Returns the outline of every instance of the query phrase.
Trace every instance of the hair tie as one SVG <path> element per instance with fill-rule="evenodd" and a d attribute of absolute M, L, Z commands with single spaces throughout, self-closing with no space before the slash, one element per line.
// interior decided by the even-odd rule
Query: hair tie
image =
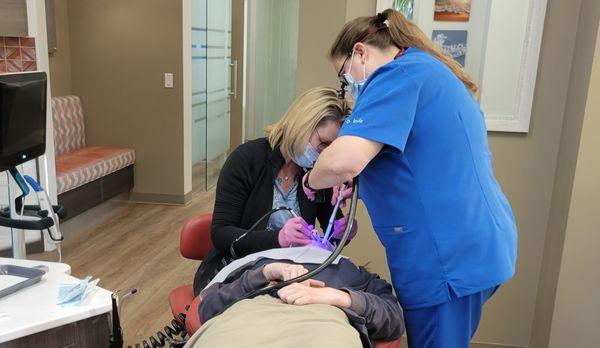
<path fill-rule="evenodd" d="M 385 24 L 384 23 L 387 19 L 385 14 L 383 13 L 377 13 L 377 19 L 381 24 Z"/>

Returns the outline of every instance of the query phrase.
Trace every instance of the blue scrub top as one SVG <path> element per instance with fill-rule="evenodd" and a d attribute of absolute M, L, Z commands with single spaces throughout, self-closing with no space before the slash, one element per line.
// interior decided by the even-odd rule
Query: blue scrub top
<path fill-rule="evenodd" d="M 421 50 L 409 48 L 404 55 L 376 70 L 368 79 L 357 101 L 353 112 L 342 127 L 339 136 L 351 135 L 373 140 L 385 145 L 381 151 L 360 174 L 360 195 L 366 205 L 375 230 L 385 249 L 394 287 L 403 308 L 412 309 L 433 306 L 450 300 L 450 289 L 459 297 L 469 295 L 503 283 L 513 276 L 515 269 L 517 236 L 514 218 L 510 205 L 493 174 L 492 157 L 488 146 L 486 128 L 482 111 L 466 87 L 443 63 Z"/>

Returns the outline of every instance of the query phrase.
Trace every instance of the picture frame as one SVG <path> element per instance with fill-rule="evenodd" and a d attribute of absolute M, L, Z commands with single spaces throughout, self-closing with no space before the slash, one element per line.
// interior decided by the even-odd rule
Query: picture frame
<path fill-rule="evenodd" d="M 444 21 L 467 22 L 470 20 L 470 11 L 472 0 L 435 0 L 434 14 L 434 21 L 439 21 L 444 22 Z"/>
<path fill-rule="evenodd" d="M 468 46 L 467 47 L 468 30 L 433 30 L 432 34 L 432 38 L 433 42 L 445 49 L 461 66 L 465 67 L 465 62 Z"/>
<path fill-rule="evenodd" d="M 466 62 L 465 68 L 480 84 L 480 92 L 477 97 L 485 116 L 488 131 L 526 133 L 529 129 L 545 15 L 547 0 L 505 0 L 501 1 L 483 0 L 473 0 L 471 15 L 469 21 L 434 21 L 435 0 L 413 0 L 413 20 L 431 39 L 434 30 L 468 30 Z M 376 10 L 380 12 L 393 6 L 394 0 L 378 0 Z"/>

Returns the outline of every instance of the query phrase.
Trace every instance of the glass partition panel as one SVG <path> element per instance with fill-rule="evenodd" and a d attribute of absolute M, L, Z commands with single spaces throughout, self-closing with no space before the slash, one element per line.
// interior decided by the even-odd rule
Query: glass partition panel
<path fill-rule="evenodd" d="M 245 52 L 246 62 L 246 96 L 244 104 L 245 114 L 245 139 L 253 139 L 265 136 L 265 128 L 281 118 L 295 98 L 296 90 L 296 73 L 298 50 L 299 0 L 252 0 L 247 2 L 246 25 L 246 35 L 247 39 Z"/>
<path fill-rule="evenodd" d="M 192 0 L 192 31 L 191 35 L 192 41 L 192 96 L 191 100 L 192 104 L 192 183 L 194 191 L 199 190 L 205 190 L 207 185 L 206 176 L 206 152 L 207 139 L 206 135 L 207 129 L 207 80 L 206 76 L 207 54 L 207 32 L 206 19 L 207 0 Z"/>
<path fill-rule="evenodd" d="M 207 160 L 207 189 L 215 185 L 221 168 L 229 152 L 230 134 L 230 86 L 232 66 L 231 61 L 231 0 L 207 0 L 207 37 L 206 46 L 207 58 L 206 62 L 207 70 L 206 138 Z"/>
<path fill-rule="evenodd" d="M 230 118 L 229 112 L 231 40 L 231 0 L 192 0 L 192 135 L 192 165 L 193 171 L 192 182 L 194 190 L 206 190 L 214 185 L 229 150 Z"/>

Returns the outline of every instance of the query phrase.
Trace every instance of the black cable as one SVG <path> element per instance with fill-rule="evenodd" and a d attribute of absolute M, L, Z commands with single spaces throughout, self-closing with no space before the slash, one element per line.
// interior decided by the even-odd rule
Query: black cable
<path fill-rule="evenodd" d="M 244 233 L 233 241 L 230 247 L 230 253 L 233 258 L 235 259 L 239 258 L 235 252 L 234 247 L 236 243 L 247 235 L 255 229 L 261 222 L 268 217 L 269 217 L 274 213 L 278 211 L 285 210 L 292 211 L 291 208 L 285 207 L 279 207 L 271 210 L 265 214 L 259 219 Z"/>
<path fill-rule="evenodd" d="M 180 320 L 172 319 L 170 325 L 165 325 L 162 331 L 157 331 L 156 335 L 143 340 L 141 344 L 136 342 L 135 346 L 136 348 L 140 347 L 149 348 L 156 348 L 165 347 L 168 343 L 170 347 L 181 346 L 187 342 L 186 338 L 187 334 L 185 324 L 186 316 L 184 313 L 180 313 L 177 318 Z M 183 339 L 181 340 L 175 339 L 179 335 Z M 128 344 L 128 348 L 132 348 L 132 346 Z M 149 339 L 150 343 L 147 343 Z"/>

